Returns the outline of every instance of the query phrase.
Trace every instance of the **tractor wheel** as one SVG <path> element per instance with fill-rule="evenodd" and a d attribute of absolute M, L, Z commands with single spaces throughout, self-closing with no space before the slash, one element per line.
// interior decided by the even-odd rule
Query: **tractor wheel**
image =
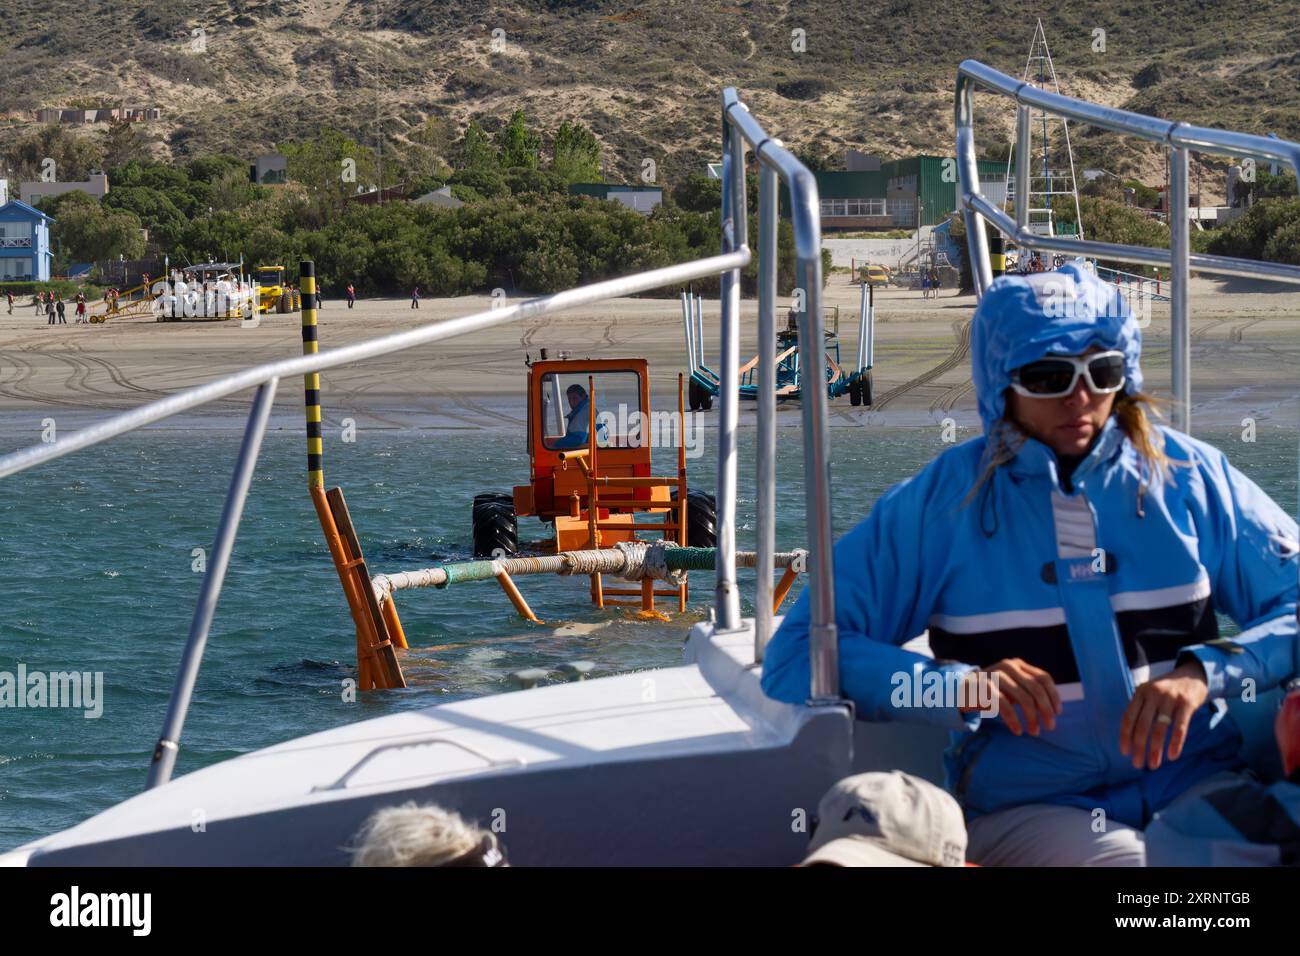
<path fill-rule="evenodd" d="M 511 495 L 502 493 L 486 493 L 475 496 L 472 512 L 472 522 L 474 551 L 475 557 L 486 557 L 515 556 L 518 552 L 517 520 Z"/>
<path fill-rule="evenodd" d="M 862 380 L 859 378 L 855 378 L 849 382 L 848 392 L 851 405 L 855 407 L 862 405 Z"/>
<path fill-rule="evenodd" d="M 687 544 L 691 547 L 716 547 L 716 503 L 713 495 L 697 489 L 688 491 L 687 498 Z"/>
<path fill-rule="evenodd" d="M 869 370 L 863 374 L 861 381 L 861 389 L 862 405 L 870 407 L 873 403 L 872 372 Z"/>
<path fill-rule="evenodd" d="M 713 395 L 707 387 L 700 385 L 698 390 L 699 392 L 699 404 L 700 410 L 707 411 L 711 410 L 713 402 Z"/>
<path fill-rule="evenodd" d="M 692 412 L 698 411 L 703 407 L 702 387 L 694 379 L 690 379 L 688 383 L 688 401 L 689 407 Z"/>

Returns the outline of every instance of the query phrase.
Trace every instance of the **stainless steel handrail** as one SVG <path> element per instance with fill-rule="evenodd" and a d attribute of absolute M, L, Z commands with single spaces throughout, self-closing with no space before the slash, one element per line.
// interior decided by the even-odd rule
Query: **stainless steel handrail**
<path fill-rule="evenodd" d="M 778 181 L 789 190 L 797 269 L 797 287 L 803 292 L 799 326 L 800 353 L 815 371 L 824 346 L 819 192 L 813 174 L 776 139 L 768 136 L 731 87 L 723 91 L 723 250 L 747 249 L 745 146 L 751 147 L 760 167 L 759 214 L 759 363 L 755 380 L 758 394 L 758 576 L 756 596 L 755 655 L 760 662 L 772 628 L 771 556 L 775 547 L 775 496 L 769 487 L 775 478 L 775 333 Z M 810 700 L 815 703 L 839 700 L 838 635 L 835 621 L 833 535 L 830 517 L 830 486 L 828 396 L 818 374 L 816 382 L 801 390 L 810 609 L 809 647 L 811 671 Z M 718 492 L 720 502 L 716 591 L 717 627 L 725 631 L 741 627 L 735 573 L 734 511 L 736 480 L 735 428 L 738 419 L 739 317 L 740 269 L 724 276 L 722 295 Z"/>
<path fill-rule="evenodd" d="M 790 188 L 797 254 L 809 303 L 800 329 L 803 343 L 822 343 L 819 201 L 813 175 L 755 122 L 733 88 L 723 93 L 724 181 L 722 254 L 593 284 L 338 348 L 255 366 L 119 414 L 52 443 L 31 446 L 0 456 L 0 479 L 18 473 L 164 419 L 251 388 L 257 389 L 236 463 L 161 736 L 151 762 L 147 788 L 168 782 L 178 754 L 181 732 L 279 379 L 316 372 L 595 302 L 715 275 L 723 276 L 723 389 L 721 397 L 718 491 L 723 513 L 719 515 L 718 628 L 739 627 L 739 603 L 735 585 L 735 435 L 738 416 L 738 333 L 740 272 L 752 259 L 746 240 L 744 144 L 752 145 L 765 171 L 776 173 Z M 813 597 L 812 696 L 815 700 L 839 697 L 830 548 L 828 434 L 825 390 L 813 389 L 804 404 L 806 474 Z M 769 284 L 772 294 L 764 298 L 769 328 L 774 328 L 776 256 L 774 200 L 762 207 L 767 239 L 760 247 L 768 255 L 760 264 L 760 285 Z M 767 415 L 761 448 L 767 453 L 765 476 L 774 477 L 774 414 Z M 759 516 L 770 556 L 774 550 L 774 497 Z M 775 371 L 770 362 L 765 377 L 774 407 Z M 771 564 L 768 560 L 768 627 L 770 631 Z"/>
<path fill-rule="evenodd" d="M 1190 334 L 1187 287 L 1191 271 L 1300 283 L 1300 267 L 1229 257 L 1191 253 L 1188 208 L 1188 155 L 1191 150 L 1283 161 L 1300 175 L 1300 144 L 1269 137 L 1195 126 L 1108 107 L 1040 89 L 971 59 L 959 65 L 955 94 L 956 149 L 961 201 L 976 292 L 980 297 L 993 281 L 988 246 L 980 220 L 986 220 L 1022 248 L 1171 267 L 1170 290 L 1172 329 L 1172 356 L 1173 426 L 1189 431 L 1190 389 Z M 1166 144 L 1172 149 L 1170 209 L 1184 212 L 1170 215 L 1171 249 L 1166 249 L 1038 235 L 1027 227 L 1027 164 L 1017 165 L 1016 215 L 1013 219 L 980 192 L 973 125 L 974 119 L 973 94 L 980 87 L 1017 102 L 1017 143 L 1026 144 L 1030 108 L 1102 128 Z"/>

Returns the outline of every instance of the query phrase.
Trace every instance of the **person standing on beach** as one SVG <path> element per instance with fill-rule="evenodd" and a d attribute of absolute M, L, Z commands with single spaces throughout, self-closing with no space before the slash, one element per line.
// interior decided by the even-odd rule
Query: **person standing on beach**
<path fill-rule="evenodd" d="M 14 299 L 13 294 L 11 290 L 6 290 L 8 309 L 8 314 L 12 314 L 13 310 L 13 303 Z"/>
<path fill-rule="evenodd" d="M 352 283 L 349 283 L 346 289 L 348 308 L 352 309 L 354 306 L 356 294 L 355 293 L 355 289 Z"/>
<path fill-rule="evenodd" d="M 78 293 L 76 301 L 76 320 L 78 324 L 84 324 L 86 321 L 86 304 L 84 294 Z"/>
<path fill-rule="evenodd" d="M 411 309 L 418 309 L 419 305 L 419 289 L 418 285 L 413 288 L 411 296 Z"/>
<path fill-rule="evenodd" d="M 66 324 L 65 309 L 65 304 L 60 294 L 57 299 L 56 306 L 59 324 Z"/>
<path fill-rule="evenodd" d="M 47 324 L 55 324 L 55 309 L 53 296 L 52 294 L 44 299 L 47 318 Z"/>

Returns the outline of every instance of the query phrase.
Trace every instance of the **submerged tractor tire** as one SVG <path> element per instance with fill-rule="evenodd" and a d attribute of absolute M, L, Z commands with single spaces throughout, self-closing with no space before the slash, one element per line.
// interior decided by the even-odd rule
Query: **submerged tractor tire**
<path fill-rule="evenodd" d="M 701 490 L 689 490 L 687 496 L 687 544 L 691 547 L 716 547 L 717 538 L 716 523 L 716 504 L 714 496 Z"/>
<path fill-rule="evenodd" d="M 861 388 L 862 406 L 873 406 L 872 372 L 868 370 L 863 375 L 861 381 Z"/>
<path fill-rule="evenodd" d="M 484 493 L 476 496 L 473 503 L 472 518 L 474 553 L 476 557 L 485 558 L 516 555 L 518 551 L 517 519 L 511 495 L 502 493 Z"/>

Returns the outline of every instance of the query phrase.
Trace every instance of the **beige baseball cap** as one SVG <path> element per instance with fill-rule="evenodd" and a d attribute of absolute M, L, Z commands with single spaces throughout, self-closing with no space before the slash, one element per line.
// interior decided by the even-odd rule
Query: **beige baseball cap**
<path fill-rule="evenodd" d="M 964 866 L 967 838 L 963 814 L 955 799 L 942 789 L 922 779 L 898 771 L 865 773 L 842 779 L 827 792 L 819 803 L 819 821 L 803 865 L 820 863 L 844 866 Z"/>

